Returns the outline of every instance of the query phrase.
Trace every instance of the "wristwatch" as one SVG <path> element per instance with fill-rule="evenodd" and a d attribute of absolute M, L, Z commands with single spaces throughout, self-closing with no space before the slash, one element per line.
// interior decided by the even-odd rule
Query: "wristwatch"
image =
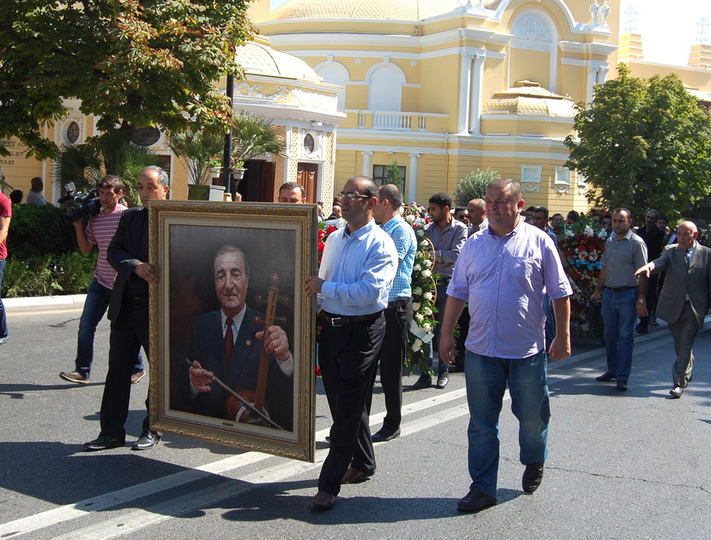
<path fill-rule="evenodd" d="M 646 302 L 646 299 L 644 298 L 638 298 L 637 301 L 637 303 L 642 304 Z"/>

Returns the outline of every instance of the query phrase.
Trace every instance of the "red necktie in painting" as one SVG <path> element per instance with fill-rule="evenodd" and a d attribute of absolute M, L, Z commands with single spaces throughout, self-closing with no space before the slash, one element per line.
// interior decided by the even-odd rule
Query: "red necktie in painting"
<path fill-rule="evenodd" d="M 225 363 L 225 373 L 228 374 L 230 367 L 232 353 L 234 345 L 233 332 L 232 328 L 233 322 L 232 318 L 227 318 L 226 322 L 227 328 L 225 334 L 224 341 Z"/>

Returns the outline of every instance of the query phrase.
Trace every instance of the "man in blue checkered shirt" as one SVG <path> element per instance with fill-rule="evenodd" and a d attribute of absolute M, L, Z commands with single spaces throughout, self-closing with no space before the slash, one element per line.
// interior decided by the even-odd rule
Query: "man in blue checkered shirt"
<path fill-rule="evenodd" d="M 373 442 L 384 442 L 396 438 L 400 433 L 402 394 L 402 369 L 408 344 L 408 335 L 413 315 L 411 281 L 417 243 L 414 231 L 399 214 L 402 203 L 402 196 L 396 185 L 389 184 L 379 187 L 379 200 L 373 211 L 375 219 L 394 241 L 398 254 L 398 266 L 393 284 L 388 299 L 388 305 L 385 311 L 386 331 L 379 355 L 381 384 L 385 398 L 386 414 L 382 428 L 372 436 Z"/>

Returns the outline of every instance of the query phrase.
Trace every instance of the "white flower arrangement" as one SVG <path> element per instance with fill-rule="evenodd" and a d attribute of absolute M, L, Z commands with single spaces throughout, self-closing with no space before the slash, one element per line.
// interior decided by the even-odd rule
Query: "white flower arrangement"
<path fill-rule="evenodd" d="M 423 373 L 430 371 L 429 358 L 432 345 L 433 331 L 435 324 L 434 315 L 437 311 L 434 305 L 434 300 L 436 292 L 436 280 L 437 276 L 432 270 L 434 266 L 434 252 L 432 244 L 426 237 L 425 227 L 426 221 L 420 217 L 416 210 L 409 206 L 405 208 L 405 219 L 414 229 L 417 240 L 417 249 L 412 277 L 413 319 L 410 330 L 409 347 L 406 356 L 406 366 L 409 371 L 416 369 Z"/>

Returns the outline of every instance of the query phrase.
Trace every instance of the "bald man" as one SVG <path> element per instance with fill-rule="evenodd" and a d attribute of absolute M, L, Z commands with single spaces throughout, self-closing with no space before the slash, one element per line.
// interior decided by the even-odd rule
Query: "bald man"
<path fill-rule="evenodd" d="M 704 318 L 709 309 L 711 288 L 711 249 L 697 243 L 698 229 L 694 222 L 684 221 L 677 228 L 677 244 L 666 246 L 660 257 L 641 267 L 634 274 L 644 279 L 666 270 L 666 277 L 660 295 L 657 307 L 657 315 L 668 323 L 674 342 L 677 357 L 672 369 L 673 387 L 669 394 L 674 398 L 679 399 L 687 385 L 691 381 L 694 358 L 692 350 L 696 335 L 704 323 Z"/>

